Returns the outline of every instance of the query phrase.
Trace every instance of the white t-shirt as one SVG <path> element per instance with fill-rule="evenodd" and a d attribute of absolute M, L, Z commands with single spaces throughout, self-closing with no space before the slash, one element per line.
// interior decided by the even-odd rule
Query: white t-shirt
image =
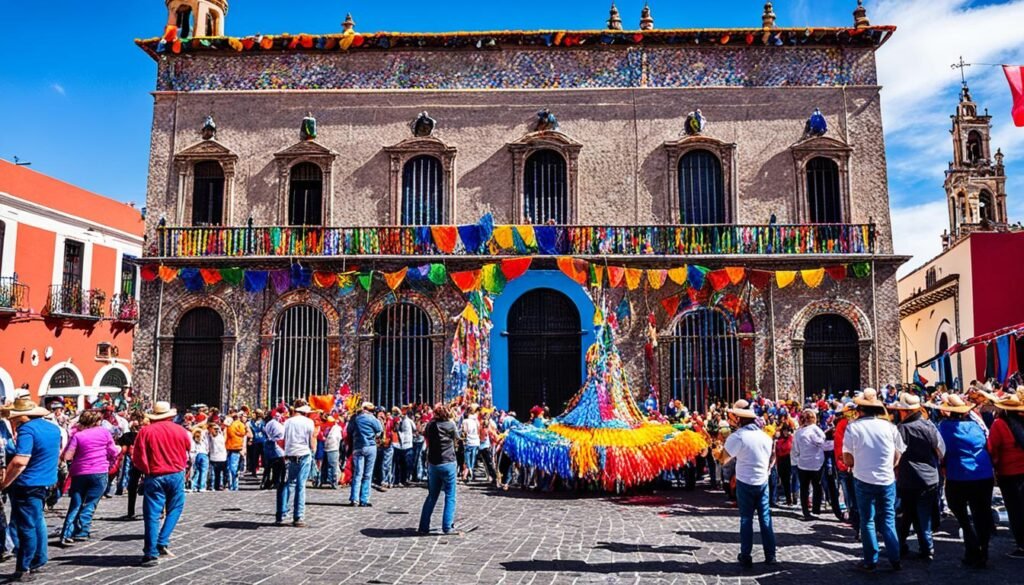
<path fill-rule="evenodd" d="M 802 426 L 795 432 L 792 451 L 792 458 L 798 469 L 809 471 L 816 471 L 821 470 L 824 464 L 824 450 L 825 436 L 823 431 L 816 425 Z"/>
<path fill-rule="evenodd" d="M 326 433 L 324 444 L 324 452 L 330 452 L 339 451 L 342 438 L 342 433 L 340 425 L 336 424 Z"/>
<path fill-rule="evenodd" d="M 298 457 L 311 455 L 310 442 L 315 433 L 315 425 L 311 419 L 302 415 L 297 415 L 290 418 L 285 422 L 284 427 L 285 457 Z"/>
<path fill-rule="evenodd" d="M 767 483 L 769 479 L 769 471 L 773 447 L 773 441 L 766 433 L 755 424 L 748 424 L 729 435 L 725 444 L 725 449 L 728 454 L 736 459 L 736 476 L 737 481 L 753 486 L 761 486 Z"/>
<path fill-rule="evenodd" d="M 211 434 L 207 434 L 207 440 L 209 459 L 212 462 L 223 462 L 227 460 L 226 439 L 225 433 L 222 430 L 216 437 Z"/>
<path fill-rule="evenodd" d="M 854 478 L 868 484 L 882 486 L 891 484 L 895 482 L 894 462 L 896 453 L 903 453 L 906 447 L 895 425 L 883 419 L 871 417 L 856 420 L 849 424 L 843 437 L 843 453 L 848 453 L 854 456 L 854 466 L 852 470 Z"/>
<path fill-rule="evenodd" d="M 469 415 L 462 421 L 462 430 L 465 435 L 465 445 L 468 447 L 479 447 L 480 445 L 479 422 L 476 415 Z"/>
<path fill-rule="evenodd" d="M 395 448 L 402 449 L 411 449 L 412 447 L 414 430 L 414 425 L 410 419 L 406 416 L 403 416 L 396 427 L 396 431 L 399 437 L 399 443 Z"/>

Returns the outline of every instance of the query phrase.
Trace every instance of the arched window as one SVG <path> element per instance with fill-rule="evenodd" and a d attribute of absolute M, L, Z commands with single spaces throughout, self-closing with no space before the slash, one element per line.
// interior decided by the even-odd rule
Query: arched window
<path fill-rule="evenodd" d="M 561 414 L 566 403 L 579 389 L 582 383 L 581 358 L 582 333 L 580 312 L 568 296 L 554 289 L 539 288 L 526 293 L 517 299 L 510 308 L 508 316 L 509 388 L 509 408 L 524 418 L 533 406 L 544 404 L 550 407 L 553 414 Z"/>
<path fill-rule="evenodd" d="M 419 402 L 430 403 L 436 400 L 434 376 L 434 337 L 429 316 L 423 309 L 409 302 L 399 302 L 386 307 L 376 317 L 373 324 L 373 335 L 371 389 L 374 402 L 386 408 Z"/>
<path fill-rule="evenodd" d="M 223 169 L 217 161 L 204 161 L 195 164 L 192 212 L 192 224 L 196 226 L 212 226 L 221 225 L 223 221 L 224 193 L 225 189 L 225 177 Z"/>
<path fill-rule="evenodd" d="M 291 167 L 288 214 L 289 225 L 322 225 L 323 189 L 323 173 L 318 165 L 306 162 Z"/>
<path fill-rule="evenodd" d="M 82 385 L 77 373 L 73 370 L 69 368 L 61 368 L 54 373 L 49 382 L 48 388 L 52 389 L 69 388 L 78 387 Z"/>
<path fill-rule="evenodd" d="M 216 36 L 217 32 L 217 16 L 212 12 L 208 12 L 206 16 L 206 29 L 205 36 Z"/>
<path fill-rule="evenodd" d="M 441 162 L 438 158 L 428 155 L 419 155 L 404 163 L 402 181 L 401 221 L 403 225 L 437 225 L 445 222 L 443 171 Z"/>
<path fill-rule="evenodd" d="M 224 321 L 216 310 L 206 307 L 199 307 L 190 310 L 182 316 L 174 332 L 171 384 L 171 401 L 176 407 L 183 408 L 199 403 L 217 407 L 221 406 L 221 388 L 222 380 Z"/>
<path fill-rule="evenodd" d="M 716 309 L 701 307 L 684 314 L 678 321 L 671 337 L 670 352 L 671 397 L 682 401 L 691 411 L 704 412 L 709 405 L 719 401 L 731 403 L 741 398 L 739 348 L 734 322 Z"/>
<path fill-rule="evenodd" d="M 842 215 L 839 168 L 836 162 L 829 158 L 823 157 L 816 157 L 807 162 L 806 168 L 807 193 L 808 201 L 808 218 L 811 223 L 843 223 Z"/>
<path fill-rule="evenodd" d="M 320 395 L 328 393 L 328 319 L 321 309 L 307 305 L 297 305 L 284 310 L 277 319 L 273 343 L 270 370 L 270 405 L 274 406 L 283 400 L 289 403 L 298 398 L 305 398 L 310 395 Z"/>
<path fill-rule="evenodd" d="M 721 224 L 726 222 L 726 213 L 723 183 L 722 166 L 718 158 L 710 151 L 698 149 L 685 153 L 679 160 L 678 176 L 679 184 L 678 189 L 680 201 L 680 224 Z"/>
<path fill-rule="evenodd" d="M 976 130 L 973 130 L 969 132 L 967 139 L 967 161 L 970 163 L 976 163 L 984 159 L 982 134 Z"/>
<path fill-rule="evenodd" d="M 192 26 L 192 9 L 188 6 L 183 5 L 178 7 L 176 14 L 176 25 L 179 29 L 179 38 L 191 38 Z"/>
<path fill-rule="evenodd" d="M 127 377 L 123 371 L 116 368 L 114 368 L 107 371 L 102 378 L 99 385 L 103 387 L 107 387 L 124 388 L 128 386 L 128 381 Z"/>
<path fill-rule="evenodd" d="M 812 318 L 805 329 L 803 355 L 805 397 L 814 394 L 838 394 L 848 390 L 852 392 L 860 388 L 860 361 L 858 336 L 852 324 L 844 318 L 835 314 L 824 314 Z"/>
<path fill-rule="evenodd" d="M 982 190 L 979 195 L 979 215 L 981 220 L 992 222 L 996 221 L 995 205 L 991 193 L 986 190 Z"/>
<path fill-rule="evenodd" d="M 524 170 L 524 215 L 528 222 L 539 224 L 547 223 L 566 224 L 570 215 L 568 207 L 568 190 L 566 162 L 562 155 L 552 149 L 543 149 L 535 152 L 526 159 Z"/>
<path fill-rule="evenodd" d="M 953 381 L 953 377 L 951 360 L 946 356 L 942 361 L 942 368 L 940 374 L 940 381 L 950 385 Z M 948 334 L 943 331 L 940 335 L 937 349 L 939 354 L 943 354 L 950 346 Z"/>

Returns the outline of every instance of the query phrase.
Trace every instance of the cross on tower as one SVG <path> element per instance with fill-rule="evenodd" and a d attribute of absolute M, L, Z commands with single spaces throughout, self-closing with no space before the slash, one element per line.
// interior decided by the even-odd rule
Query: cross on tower
<path fill-rule="evenodd" d="M 961 55 L 958 62 L 951 65 L 951 69 L 959 69 L 961 74 L 962 80 L 962 85 L 966 90 L 967 86 L 965 76 L 965 68 L 970 66 L 973 64 L 967 63 L 963 60 Z"/>

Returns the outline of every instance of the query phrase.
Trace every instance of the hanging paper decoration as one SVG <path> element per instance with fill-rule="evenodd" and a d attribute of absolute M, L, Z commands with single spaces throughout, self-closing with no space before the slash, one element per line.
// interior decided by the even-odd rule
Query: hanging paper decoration
<path fill-rule="evenodd" d="M 792 284 L 795 279 L 796 275 L 796 271 L 776 271 L 775 275 L 778 288 L 783 289 Z"/>
<path fill-rule="evenodd" d="M 493 215 L 489 212 L 483 215 L 478 222 L 478 228 L 479 234 L 482 244 L 486 244 L 492 239 L 495 227 L 493 217 Z"/>
<path fill-rule="evenodd" d="M 844 280 L 847 276 L 847 267 L 844 265 L 837 265 L 833 266 L 829 266 L 823 267 L 827 275 L 833 280 L 837 282 Z"/>
<path fill-rule="evenodd" d="M 644 271 L 640 269 L 625 268 L 625 278 L 628 291 L 629 290 L 635 290 L 639 287 Z"/>
<path fill-rule="evenodd" d="M 623 280 L 625 270 L 623 267 L 615 266 L 610 266 L 607 268 L 608 272 L 609 287 L 614 288 L 619 288 Z"/>
<path fill-rule="evenodd" d="M 507 282 L 505 277 L 498 264 L 486 264 L 481 271 L 481 280 L 483 288 L 488 292 L 495 295 L 502 294 Z"/>
<path fill-rule="evenodd" d="M 244 290 L 249 293 L 259 293 L 264 291 L 268 282 L 269 273 L 266 271 L 245 271 L 243 280 L 244 284 Z"/>
<path fill-rule="evenodd" d="M 659 269 L 649 269 L 647 272 L 647 279 L 652 289 L 659 290 L 664 285 L 668 275 L 667 270 Z"/>
<path fill-rule="evenodd" d="M 337 283 L 341 295 L 345 295 L 354 291 L 356 284 L 356 279 L 353 273 L 338 274 Z"/>
<path fill-rule="evenodd" d="M 397 289 L 405 279 L 409 268 L 404 268 L 398 271 L 390 273 L 383 273 L 384 278 L 387 285 L 392 291 Z"/>
<path fill-rule="evenodd" d="M 677 285 L 683 286 L 687 281 L 687 268 L 685 265 L 680 267 L 674 268 L 668 270 L 668 278 Z"/>
<path fill-rule="evenodd" d="M 433 285 L 441 286 L 447 282 L 447 268 L 442 264 L 431 264 L 429 271 L 428 278 Z"/>
<path fill-rule="evenodd" d="M 620 302 L 615 312 L 618 321 L 621 323 L 632 316 L 632 307 L 625 295 Z"/>
<path fill-rule="evenodd" d="M 735 286 L 740 284 L 744 278 L 746 272 L 745 268 L 741 267 L 726 267 L 725 270 L 728 276 L 730 283 Z"/>
<path fill-rule="evenodd" d="M 579 284 L 583 284 L 578 277 L 576 273 L 576 267 L 571 257 L 566 256 L 557 258 L 556 264 L 560 271 L 572 280 L 578 282 Z"/>
<path fill-rule="evenodd" d="M 770 283 L 773 276 L 773 272 L 760 270 L 749 270 L 747 276 L 749 282 L 758 290 L 764 290 Z"/>
<path fill-rule="evenodd" d="M 200 269 L 200 274 L 204 282 L 207 286 L 211 286 L 216 284 L 223 280 L 219 270 L 215 269 L 207 269 L 203 268 L 205 269 Z"/>
<path fill-rule="evenodd" d="M 476 224 L 458 226 L 457 230 L 460 238 L 467 252 L 472 253 L 478 253 L 482 244 L 482 240 L 479 226 Z"/>
<path fill-rule="evenodd" d="M 313 284 L 317 287 L 323 289 L 333 287 L 337 282 L 338 277 L 337 273 L 322 271 L 314 271 L 312 278 Z"/>
<path fill-rule="evenodd" d="M 367 293 L 371 290 L 373 278 L 373 271 L 367 273 L 360 273 L 357 278 L 360 285 Z"/>
<path fill-rule="evenodd" d="M 173 267 L 161 266 L 159 269 L 159 277 L 163 282 L 168 283 L 172 282 L 178 276 L 179 270 Z"/>
<path fill-rule="evenodd" d="M 237 268 L 224 268 L 219 270 L 220 275 L 222 280 L 232 286 L 237 286 L 242 282 L 244 275 L 244 270 L 236 267 Z"/>
<path fill-rule="evenodd" d="M 533 228 L 536 239 L 537 245 L 543 254 L 552 255 L 557 254 L 557 232 L 555 226 L 537 226 Z"/>
<path fill-rule="evenodd" d="M 275 291 L 279 295 L 290 289 L 291 283 L 291 275 L 289 270 L 278 270 L 270 272 L 270 277 L 271 283 Z"/>
<path fill-rule="evenodd" d="M 635 403 L 610 327 L 602 323 L 596 327 L 597 340 L 587 352 L 587 379 L 578 393 L 571 399 L 565 412 L 545 428 L 523 425 L 512 427 L 504 443 L 504 451 L 513 461 L 567 478 L 571 477 L 581 481 L 597 480 L 603 488 L 610 490 L 618 486 L 629 487 L 651 481 L 665 470 L 678 469 L 706 449 L 707 444 L 699 434 L 689 430 L 680 431 L 671 426 L 647 420 Z"/>
<path fill-rule="evenodd" d="M 513 249 L 514 245 L 513 231 L 513 227 L 508 225 L 504 225 L 502 226 L 496 226 L 494 229 L 493 238 L 497 245 L 503 250 Z"/>
<path fill-rule="evenodd" d="M 193 292 L 198 292 L 204 290 L 205 284 L 200 273 L 199 269 L 193 268 L 184 268 L 180 270 L 179 276 L 186 290 Z"/>
<path fill-rule="evenodd" d="M 597 264 L 590 264 L 590 286 L 597 289 L 603 288 L 604 266 Z"/>
<path fill-rule="evenodd" d="M 492 306 L 490 298 L 479 292 L 472 292 L 468 303 L 458 319 L 450 348 L 452 366 L 448 378 L 448 394 L 445 399 L 451 400 L 460 396 L 468 403 L 490 401 L 492 393 L 489 351 L 490 347 L 490 333 L 493 326 L 490 317 Z M 504 276 L 498 271 L 498 276 Z"/>
<path fill-rule="evenodd" d="M 670 319 L 675 316 L 676 313 L 681 300 L 679 296 L 674 296 L 663 299 L 661 302 L 662 307 L 664 308 L 667 315 Z"/>
<path fill-rule="evenodd" d="M 868 277 L 871 273 L 871 264 L 868 262 L 863 262 L 859 263 L 849 264 L 849 269 L 855 277 L 860 278 Z"/>
<path fill-rule="evenodd" d="M 725 269 L 708 272 L 706 276 L 714 291 L 719 291 L 729 284 L 730 280 L 729 276 Z"/>
<path fill-rule="evenodd" d="M 465 320 L 470 323 L 475 325 L 479 323 L 480 319 L 479 315 L 474 307 L 472 303 L 467 302 L 466 306 L 460 315 L 460 318 Z"/>
<path fill-rule="evenodd" d="M 533 226 L 528 225 L 515 226 L 515 233 L 522 241 L 525 246 L 529 249 L 535 249 L 537 246 L 536 234 Z"/>
<path fill-rule="evenodd" d="M 292 288 L 309 288 L 312 283 L 312 270 L 299 264 L 294 264 L 291 266 L 290 281 Z"/>
<path fill-rule="evenodd" d="M 825 273 L 824 268 L 820 268 L 816 269 L 802 270 L 800 272 L 802 279 L 807 286 L 811 288 L 817 288 L 823 281 Z"/>
<path fill-rule="evenodd" d="M 688 281 L 691 287 L 697 289 L 703 288 L 705 276 L 708 272 L 708 269 L 697 265 L 688 265 L 687 268 Z"/>
<path fill-rule="evenodd" d="M 723 296 L 716 304 L 726 310 L 733 315 L 739 315 L 743 304 L 742 299 L 734 294 L 730 293 Z"/>
<path fill-rule="evenodd" d="M 444 253 L 450 254 L 454 251 L 458 238 L 458 231 L 456 227 L 452 226 L 432 226 L 431 231 L 435 246 Z"/>
<path fill-rule="evenodd" d="M 528 271 L 532 263 L 532 258 L 528 257 L 514 258 L 503 259 L 501 263 L 501 270 L 507 280 L 510 281 L 517 279 Z"/>
<path fill-rule="evenodd" d="M 464 293 L 479 289 L 481 284 L 482 272 L 480 269 L 467 271 L 451 273 L 450 277 L 453 283 Z"/>
<path fill-rule="evenodd" d="M 156 265 L 145 265 L 140 268 L 140 273 L 141 279 L 145 282 L 151 282 L 155 280 L 158 276 L 159 272 L 159 267 Z"/>

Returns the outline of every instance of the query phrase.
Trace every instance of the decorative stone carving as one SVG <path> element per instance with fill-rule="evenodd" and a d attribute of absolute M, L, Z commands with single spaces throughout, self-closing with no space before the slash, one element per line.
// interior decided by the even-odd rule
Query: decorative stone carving
<path fill-rule="evenodd" d="M 538 132 L 557 132 L 559 129 L 559 123 L 555 115 L 548 109 L 543 109 L 536 114 L 538 119 L 535 125 L 535 130 Z"/>
<path fill-rule="evenodd" d="M 306 141 L 314 140 L 318 137 L 317 124 L 315 117 L 314 118 L 311 113 L 303 119 L 300 131 L 300 136 L 301 140 Z"/>
<path fill-rule="evenodd" d="M 582 144 L 557 131 L 536 131 L 528 134 L 507 146 L 513 157 L 514 198 L 513 203 L 513 214 L 516 223 L 523 221 L 525 192 L 524 177 L 525 162 L 530 155 L 539 150 L 549 149 L 560 153 L 566 161 L 568 202 L 569 206 L 568 223 L 576 223 L 578 216 L 578 160 Z"/>
<path fill-rule="evenodd" d="M 853 148 L 840 140 L 824 136 L 809 136 L 791 146 L 790 150 L 794 158 L 796 183 L 794 194 L 792 223 L 803 223 L 811 221 L 807 195 L 806 165 L 812 158 L 821 157 L 832 159 L 837 165 L 839 170 L 840 200 L 842 208 L 841 215 L 843 222 L 847 223 L 851 222 L 850 178 L 849 167 Z"/>
<path fill-rule="evenodd" d="M 436 121 L 428 115 L 426 111 L 420 113 L 416 120 L 411 125 L 412 130 L 414 137 L 427 137 L 431 136 L 436 125 Z"/>
<path fill-rule="evenodd" d="M 274 154 L 278 167 L 278 179 L 279 185 L 278 194 L 278 225 L 286 225 L 288 216 L 288 198 L 289 180 L 291 169 L 296 165 L 303 162 L 310 162 L 319 166 L 323 174 L 323 197 L 324 207 L 323 220 L 325 225 L 331 225 L 334 199 L 334 191 L 332 178 L 333 164 L 338 154 L 312 139 L 306 139 Z"/>
<path fill-rule="evenodd" d="M 654 29 L 654 20 L 651 14 L 651 10 L 648 3 L 646 2 L 641 12 L 640 29 L 645 31 Z"/>
<path fill-rule="evenodd" d="M 622 22 L 619 11 L 614 2 L 613 2 L 610 9 L 609 16 L 606 26 L 607 30 L 622 30 L 623 28 Z"/>
<path fill-rule="evenodd" d="M 805 136 L 824 136 L 828 131 L 828 127 L 827 122 L 820 109 L 816 107 L 807 121 L 805 127 Z"/>
<path fill-rule="evenodd" d="M 670 218 L 668 223 L 678 223 L 681 217 L 679 190 L 679 161 L 683 155 L 693 150 L 708 150 L 718 158 L 722 167 L 723 191 L 726 204 L 726 223 L 735 223 L 737 204 L 736 182 L 734 178 L 736 166 L 736 153 L 737 145 L 706 136 L 685 136 L 678 140 L 663 143 L 663 147 L 667 155 L 668 181 L 667 191 L 668 197 L 667 207 Z"/>
<path fill-rule="evenodd" d="M 223 220 L 226 226 L 233 223 L 234 180 L 238 155 L 216 140 L 215 136 L 197 143 L 174 155 L 174 166 L 177 171 L 178 179 L 175 215 L 171 223 L 177 226 L 186 225 L 189 214 L 185 211 L 191 208 L 194 184 L 194 168 L 197 163 L 207 161 L 214 161 L 219 163 L 224 172 L 225 181 L 224 198 L 224 215 Z"/>
<path fill-rule="evenodd" d="M 685 121 L 684 130 L 684 134 L 691 136 L 699 136 L 705 132 L 707 125 L 707 120 L 702 114 L 701 110 L 698 108 L 694 111 L 689 113 Z"/>
<path fill-rule="evenodd" d="M 217 131 L 217 127 L 212 115 L 207 115 L 202 126 L 200 133 L 203 140 L 212 140 L 216 138 Z"/>
<path fill-rule="evenodd" d="M 401 220 L 402 179 L 404 166 L 409 160 L 421 155 L 431 155 L 439 159 L 442 165 L 443 177 L 445 220 L 451 222 L 456 216 L 455 160 L 457 149 L 432 136 L 418 136 L 416 127 L 425 118 L 429 121 L 432 130 L 434 122 L 424 111 L 413 124 L 413 132 L 415 136 L 383 149 L 390 157 L 389 189 L 390 193 L 390 223 L 397 226 Z"/>

